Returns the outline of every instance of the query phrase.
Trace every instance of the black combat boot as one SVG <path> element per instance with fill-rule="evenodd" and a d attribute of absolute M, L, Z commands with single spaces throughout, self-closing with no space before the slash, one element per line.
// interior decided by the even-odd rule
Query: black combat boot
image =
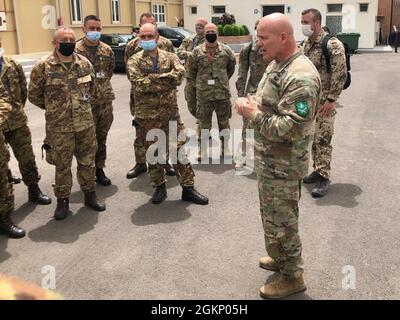
<path fill-rule="evenodd" d="M 104 203 L 98 200 L 95 192 L 84 192 L 85 198 L 84 202 L 85 206 L 89 207 L 97 211 L 101 212 L 106 210 L 106 207 Z"/>
<path fill-rule="evenodd" d="M 156 189 L 152 197 L 152 203 L 155 204 L 159 204 L 163 202 L 167 197 L 166 185 L 165 183 L 161 185 L 156 187 Z"/>
<path fill-rule="evenodd" d="M 0 234 L 3 234 L 11 238 L 17 239 L 25 237 L 25 230 L 21 228 L 14 224 L 14 223 L 11 219 L 10 215 L 11 211 L 7 213 L 0 213 Z"/>
<path fill-rule="evenodd" d="M 147 164 L 145 163 L 137 163 L 135 166 L 135 167 L 128 171 L 127 175 L 127 179 L 132 179 L 137 177 L 141 174 L 147 172 Z"/>
<path fill-rule="evenodd" d="M 103 169 L 101 168 L 97 168 L 96 171 L 96 182 L 101 185 L 106 186 L 107 186 L 111 185 L 111 181 L 105 174 Z"/>
<path fill-rule="evenodd" d="M 57 201 L 57 205 L 54 215 L 55 220 L 62 220 L 66 219 L 67 216 L 69 211 L 69 198 L 58 198 Z"/>
<path fill-rule="evenodd" d="M 51 203 L 51 198 L 46 195 L 43 194 L 38 185 L 39 184 L 33 184 L 28 186 L 28 198 L 30 202 L 34 202 L 43 205 L 47 205 Z"/>
<path fill-rule="evenodd" d="M 21 178 L 17 176 L 12 175 L 11 178 L 11 179 L 10 183 L 15 184 L 20 184 L 21 182 Z"/>
<path fill-rule="evenodd" d="M 312 190 L 312 197 L 316 198 L 320 198 L 326 195 L 328 191 L 329 183 L 330 182 L 329 179 L 327 179 L 323 178 L 325 179 L 317 183 L 316 187 Z"/>
<path fill-rule="evenodd" d="M 312 172 L 312 173 L 307 176 L 303 178 L 303 183 L 308 184 L 316 183 L 324 180 L 324 179 L 320 174 L 315 171 Z"/>
<path fill-rule="evenodd" d="M 182 194 L 182 200 L 190 202 L 201 205 L 206 205 L 209 203 L 209 199 L 206 197 L 202 195 L 193 187 L 183 187 Z"/>
<path fill-rule="evenodd" d="M 167 160 L 167 162 L 165 166 L 166 175 L 171 176 L 175 176 L 176 174 L 174 169 L 170 164 Z"/>

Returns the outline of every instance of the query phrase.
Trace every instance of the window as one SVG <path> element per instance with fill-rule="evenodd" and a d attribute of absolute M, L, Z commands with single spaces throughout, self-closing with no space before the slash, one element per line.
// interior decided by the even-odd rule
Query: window
<path fill-rule="evenodd" d="M 191 8 L 190 6 L 190 14 L 193 15 L 197 15 L 197 7 L 196 6 L 192 6 Z"/>
<path fill-rule="evenodd" d="M 112 23 L 120 23 L 120 0 L 113 0 L 111 1 L 112 17 Z"/>
<path fill-rule="evenodd" d="M 342 25 L 343 17 L 338 15 L 332 15 L 326 17 L 326 25 L 330 30 L 332 35 L 336 35 L 338 33 L 342 32 Z"/>
<path fill-rule="evenodd" d="M 71 19 L 73 24 L 82 23 L 82 13 L 81 0 L 70 0 Z"/>
<path fill-rule="evenodd" d="M 226 6 L 214 6 L 212 7 L 213 9 L 213 14 L 224 14 L 226 12 L 225 7 Z"/>
<path fill-rule="evenodd" d="M 368 12 L 368 8 L 369 4 L 367 3 L 360 3 L 360 12 Z"/>
<path fill-rule="evenodd" d="M 166 24 L 166 20 L 165 5 L 164 5 L 157 4 L 152 6 L 153 10 L 153 12 L 152 12 L 156 18 L 156 20 L 159 26 L 165 26 Z"/>
<path fill-rule="evenodd" d="M 342 11 L 343 5 L 341 4 L 329 4 L 327 5 L 328 13 L 342 13 Z"/>

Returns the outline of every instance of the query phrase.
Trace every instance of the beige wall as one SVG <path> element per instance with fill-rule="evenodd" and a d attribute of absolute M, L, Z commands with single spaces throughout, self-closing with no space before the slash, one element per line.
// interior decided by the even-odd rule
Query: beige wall
<path fill-rule="evenodd" d="M 79 23 L 72 24 L 70 6 L 70 0 L 0 0 L 0 11 L 6 12 L 7 27 L 7 31 L 1 31 L 0 36 L 2 40 L 2 45 L 7 54 L 22 54 L 48 51 L 52 49 L 51 41 L 58 18 L 62 18 L 63 24 L 73 28 L 78 38 L 83 37 L 82 24 Z M 140 15 L 144 12 L 151 12 L 151 3 L 161 3 L 166 5 L 166 21 L 168 25 L 177 26 L 175 15 L 179 19 L 183 18 L 182 4 L 182 0 L 161 0 L 152 2 L 149 0 L 120 0 L 120 23 L 112 23 L 111 10 L 111 0 L 81 0 L 82 4 L 82 20 L 86 15 L 93 14 L 98 15 L 103 22 L 103 33 L 131 33 L 133 25 L 138 24 Z M 56 15 L 52 19 L 55 25 L 45 28 L 42 23 L 45 19 L 45 15 L 41 10 L 47 5 L 54 6 Z"/>

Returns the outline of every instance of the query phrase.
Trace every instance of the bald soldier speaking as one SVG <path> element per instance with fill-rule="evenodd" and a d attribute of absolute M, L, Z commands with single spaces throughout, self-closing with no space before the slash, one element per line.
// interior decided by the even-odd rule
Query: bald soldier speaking
<path fill-rule="evenodd" d="M 280 273 L 275 279 L 261 287 L 260 294 L 263 298 L 278 299 L 306 290 L 303 273 L 302 247 L 298 230 L 299 205 L 301 180 L 306 174 L 308 169 L 315 117 L 320 95 L 321 84 L 318 72 L 308 58 L 306 58 L 298 48 L 293 34 L 293 26 L 283 14 L 275 13 L 261 19 L 257 29 L 257 43 L 265 61 L 271 61 L 258 87 L 256 95 L 239 98 L 235 104 L 236 111 L 244 117 L 252 121 L 255 141 L 255 168 L 257 174 L 261 214 L 264 231 L 266 249 L 269 256 L 259 259 L 260 267 Z"/>

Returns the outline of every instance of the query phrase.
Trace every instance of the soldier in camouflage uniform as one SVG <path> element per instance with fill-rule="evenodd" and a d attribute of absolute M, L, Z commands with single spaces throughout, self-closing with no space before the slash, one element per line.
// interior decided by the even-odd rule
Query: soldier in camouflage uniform
<path fill-rule="evenodd" d="M 166 135 L 167 142 L 169 139 L 169 121 L 177 123 L 177 136 L 184 130 L 184 125 L 180 117 L 177 102 L 177 88 L 181 83 L 184 76 L 184 68 L 176 55 L 159 49 L 157 43 L 159 36 L 155 25 L 148 23 L 141 26 L 139 34 L 141 45 L 144 50 L 131 57 L 128 61 L 127 69 L 128 77 L 134 89 L 135 109 L 135 118 L 143 131 L 142 139 L 146 142 L 146 152 L 154 142 L 146 140 L 147 133 L 153 129 L 161 129 Z M 185 164 L 178 160 L 173 165 L 177 174 L 177 178 L 183 189 L 182 194 L 182 200 L 204 205 L 208 204 L 208 199 L 194 189 L 194 172 L 188 160 Z M 152 199 L 153 204 L 158 204 L 167 198 L 165 170 L 161 163 L 149 164 L 149 175 L 156 189 Z M 177 155 L 183 153 L 184 142 L 178 141 L 177 146 Z M 163 159 L 167 159 L 166 154 Z M 166 147 L 168 150 L 168 141 Z"/>
<path fill-rule="evenodd" d="M 304 41 L 303 46 L 304 53 L 313 63 L 319 72 L 322 83 L 322 91 L 319 110 L 317 116 L 315 135 L 312 150 L 314 171 L 303 180 L 304 183 L 317 183 L 316 187 L 312 190 L 312 196 L 317 198 L 322 197 L 328 192 L 329 181 L 330 177 L 332 153 L 332 139 L 334 132 L 334 123 L 336 112 L 335 108 L 336 102 L 340 95 L 347 77 L 347 69 L 344 45 L 336 38 L 331 38 L 327 44 L 330 55 L 331 67 L 331 72 L 328 74 L 326 61 L 322 49 L 323 38 L 329 34 L 321 29 L 321 13 L 315 9 L 307 9 L 302 14 L 303 34 L 309 37 Z"/>
<path fill-rule="evenodd" d="M 92 64 L 94 68 L 95 74 L 94 85 L 95 83 L 95 91 L 93 96 L 92 109 L 93 116 L 96 129 L 97 149 L 95 162 L 96 168 L 96 177 L 98 184 L 106 186 L 111 185 L 111 180 L 106 176 L 104 172 L 106 156 L 106 146 L 107 136 L 113 122 L 113 109 L 112 102 L 115 98 L 111 82 L 111 78 L 113 75 L 115 64 L 115 59 L 114 54 L 110 46 L 100 41 L 101 32 L 102 28 L 100 19 L 96 16 L 90 15 L 85 17 L 83 29 L 86 36 L 76 43 L 76 52 L 81 55 L 86 57 Z"/>
<path fill-rule="evenodd" d="M 0 274 L 0 300 L 61 300 L 64 298 L 62 296 L 50 290 L 44 289 L 36 285 L 8 275 Z"/>
<path fill-rule="evenodd" d="M 10 57 L 3 57 L 0 57 L 0 70 L 1 85 L 5 90 L 10 98 L 12 105 L 12 109 L 4 126 L 3 132 L 6 141 L 11 147 L 18 162 L 20 171 L 22 175 L 24 183 L 28 188 L 28 197 L 29 201 L 44 205 L 50 204 L 51 200 L 48 196 L 43 194 L 40 189 L 38 183 L 40 179 L 34 153 L 32 147 L 32 143 L 31 132 L 27 124 L 27 117 L 24 111 L 24 107 L 27 99 L 27 84 L 24 72 L 22 66 Z M 9 181 L 15 181 L 15 177 L 13 179 L 9 170 Z"/>
<path fill-rule="evenodd" d="M 85 205 L 90 207 L 97 211 L 105 211 L 105 204 L 97 200 L 95 189 L 95 157 L 97 149 L 96 136 L 91 104 L 95 90 L 95 72 L 90 62 L 84 57 L 75 53 L 75 34 L 73 30 L 62 26 L 57 29 L 54 36 L 53 45 L 55 49 L 52 53 L 38 61 L 32 69 L 29 87 L 29 100 L 35 105 L 45 110 L 46 126 L 46 159 L 56 167 L 54 192 L 57 198 L 57 207 L 54 214 L 55 220 L 61 220 L 67 217 L 69 209 L 69 198 L 72 186 L 72 180 L 71 167 L 74 155 L 77 160 L 77 171 L 78 181 L 85 196 Z"/>
<path fill-rule="evenodd" d="M 217 28 L 216 24 L 206 24 L 205 31 L 206 42 L 202 45 L 195 48 L 189 56 L 186 66 L 186 76 L 187 82 L 185 90 L 187 102 L 197 101 L 197 110 L 196 118 L 199 120 L 200 130 L 211 130 L 212 124 L 212 117 L 214 110 L 217 115 L 218 125 L 220 132 L 225 129 L 229 129 L 229 120 L 231 117 L 232 106 L 230 100 L 231 96 L 229 84 L 229 80 L 233 75 L 235 70 L 236 60 L 233 51 L 226 45 L 218 41 Z M 199 149 L 198 161 L 206 156 L 207 150 Z M 221 154 L 223 157 L 224 146 L 227 142 L 222 139 Z M 201 146 L 202 135 L 198 135 L 199 147 Z"/>
<path fill-rule="evenodd" d="M 299 213 L 298 202 L 300 198 L 301 180 L 306 174 L 309 163 L 309 151 L 312 141 L 316 112 L 318 107 L 321 84 L 318 72 L 310 61 L 302 53 L 297 46 L 293 33 L 293 27 L 286 15 L 275 13 L 262 18 L 257 29 L 258 45 L 266 61 L 271 61 L 260 83 L 256 95 L 237 99 L 235 106 L 238 113 L 252 121 L 255 139 L 255 168 L 257 173 L 261 214 L 264 230 L 266 249 L 269 256 L 260 259 L 260 267 L 281 273 L 271 282 L 260 288 L 260 295 L 265 298 L 282 298 L 306 289 L 303 277 L 303 261 L 301 256 L 302 248 L 298 230 L 298 221 Z"/>
<path fill-rule="evenodd" d="M 128 179 L 132 179 L 137 177 L 141 174 L 147 171 L 146 159 L 145 152 L 145 140 L 140 138 L 144 136 L 143 133 L 144 128 L 139 127 L 136 119 L 132 120 L 136 130 L 136 136 L 134 144 L 135 159 L 136 163 L 132 169 L 128 171 L 127 176 Z M 125 62 L 127 62 L 129 58 L 135 54 L 140 52 L 143 50 L 140 45 L 140 41 L 139 36 L 129 42 L 126 48 L 125 55 Z M 174 53 L 174 47 L 171 41 L 159 35 L 158 48 L 162 50 Z M 140 17 L 140 26 L 144 24 L 149 23 L 156 25 L 156 21 L 155 16 L 151 13 L 143 13 Z M 133 117 L 135 113 L 134 93 L 134 89 L 132 86 L 130 101 L 130 109 Z M 176 175 L 173 169 L 167 161 L 165 167 L 167 175 L 172 176 Z"/>
<path fill-rule="evenodd" d="M 13 187 L 9 180 L 8 173 L 9 170 L 8 165 L 9 153 L 5 143 L 5 139 L 3 134 L 3 130 L 6 120 L 12 109 L 9 97 L 2 86 L 0 88 L 0 234 L 4 234 L 11 238 L 21 238 L 25 236 L 25 231 L 21 228 L 15 225 L 11 219 L 10 215 L 14 208 L 14 202 Z"/>
<path fill-rule="evenodd" d="M 253 95 L 256 93 L 258 86 L 268 64 L 268 62 L 265 62 L 256 41 L 253 41 L 243 47 L 240 53 L 238 76 L 236 83 L 236 87 L 238 92 L 238 97 L 246 97 L 248 94 Z M 249 120 L 243 117 L 242 142 L 243 157 L 246 157 L 246 129 L 250 129 L 249 124 Z M 236 169 L 242 168 L 245 163 L 245 159 L 240 159 L 236 164 Z M 256 30 L 259 22 L 258 19 L 255 26 Z"/>
<path fill-rule="evenodd" d="M 178 48 L 177 53 L 178 57 L 182 60 L 185 61 L 187 60 L 190 53 L 191 52 L 198 46 L 204 43 L 205 43 L 205 25 L 209 22 L 204 18 L 200 17 L 195 20 L 195 24 L 196 36 L 192 37 L 188 37 L 183 40 L 181 46 Z"/>

